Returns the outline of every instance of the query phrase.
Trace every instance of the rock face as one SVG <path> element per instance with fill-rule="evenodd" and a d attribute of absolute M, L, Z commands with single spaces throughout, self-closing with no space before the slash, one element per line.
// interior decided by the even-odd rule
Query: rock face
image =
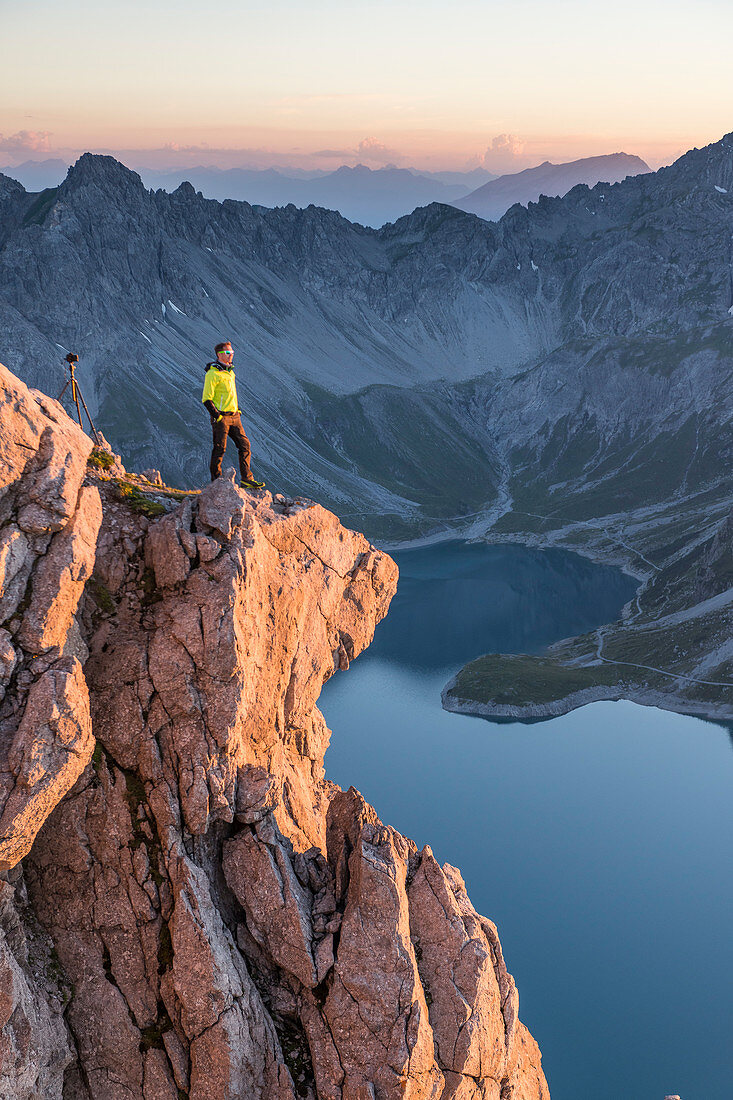
<path fill-rule="evenodd" d="M 7 939 L 0 946 L 0 1091 L 11 1100 L 38 1096 L 80 1100 L 296 1100 L 423 1100 L 543 1100 L 549 1096 L 535 1043 L 517 1019 L 517 995 L 492 923 L 474 912 L 459 873 L 383 824 L 354 788 L 344 793 L 324 778 L 323 760 L 329 734 L 316 703 L 323 682 L 367 646 L 395 591 L 395 563 L 316 504 L 244 492 L 224 477 L 150 522 L 101 479 L 83 484 L 89 444 L 62 413 L 4 372 L 6 415 L 0 445 L 16 458 L 2 496 L 6 574 L 4 740 L 2 925 Z"/>
<path fill-rule="evenodd" d="M 68 792 L 91 759 L 93 747 L 88 691 L 79 658 L 87 656 L 75 617 L 85 583 L 91 575 L 102 511 L 99 493 L 95 487 L 81 487 L 92 442 L 74 426 L 58 404 L 25 388 L 0 364 L 0 602 L 0 648 L 2 656 L 0 682 L 0 871 L 12 868 L 28 852 L 39 829 L 55 805 Z"/>
<path fill-rule="evenodd" d="M 102 513 L 99 491 L 82 485 L 92 442 L 69 420 L 60 405 L 25 387 L 0 364 L 0 654 L 0 875 L 0 886 L 0 1095 L 19 1098 L 60 1095 L 59 1083 L 71 1055 L 62 1018 L 63 998 L 57 981 L 37 977 L 49 968 L 51 946 L 23 915 L 27 910 L 23 880 L 17 864 L 27 855 L 43 823 L 90 763 L 94 746 L 88 692 L 81 662 L 87 655 L 76 617 L 85 582 L 91 574 Z"/>

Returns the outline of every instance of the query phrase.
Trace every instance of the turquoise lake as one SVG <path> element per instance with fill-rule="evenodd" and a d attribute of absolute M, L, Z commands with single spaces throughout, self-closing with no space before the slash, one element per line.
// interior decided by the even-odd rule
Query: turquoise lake
<path fill-rule="evenodd" d="M 684 1100 L 729 1100 L 733 1093 L 731 986 L 733 893 L 730 852 L 733 821 L 733 728 L 625 702 L 593 704 L 560 718 L 532 724 L 499 723 L 447 713 L 440 706 L 440 690 L 464 662 L 485 652 L 537 652 L 547 644 L 613 619 L 636 587 L 631 578 L 570 553 L 453 542 L 394 554 L 401 571 L 399 590 L 368 651 L 326 685 L 319 704 L 334 734 L 326 758 L 327 776 L 344 787 L 354 784 L 387 822 L 462 871 L 474 906 L 497 922 L 507 962 L 520 990 L 520 1015 L 539 1043 L 553 1100 L 659 1100 L 676 1093 Z"/>

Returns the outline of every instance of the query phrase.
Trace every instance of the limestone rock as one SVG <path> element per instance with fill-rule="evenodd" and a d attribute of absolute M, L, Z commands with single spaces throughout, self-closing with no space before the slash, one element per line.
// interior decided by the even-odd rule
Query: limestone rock
<path fill-rule="evenodd" d="M 8 523 L 0 533 L 0 621 L 5 622 L 12 616 L 22 599 L 33 562 L 34 556 L 30 549 L 28 538 L 15 523 Z"/>
<path fill-rule="evenodd" d="M 190 1100 L 206 1100 L 213 1095 L 226 1100 L 246 1096 L 256 1100 L 268 1100 L 272 1096 L 295 1100 L 295 1094 L 282 1061 L 276 1033 L 242 958 L 236 950 L 216 908 L 211 900 L 205 876 L 183 856 L 169 864 L 176 893 L 170 923 L 173 958 L 171 982 L 164 995 L 190 1044 Z"/>
<path fill-rule="evenodd" d="M 31 602 L 17 636 L 25 651 L 42 653 L 54 648 L 62 650 L 86 582 L 92 574 L 95 558 L 97 537 L 102 518 L 102 508 L 98 490 L 90 485 L 80 490 L 78 507 L 72 519 L 63 530 L 53 536 L 49 548 L 38 564 L 33 580 Z"/>
<path fill-rule="evenodd" d="M 275 513 L 268 493 L 254 503 L 230 482 L 220 478 L 204 490 L 193 515 L 189 503 L 148 526 L 145 554 L 155 576 L 154 599 L 145 613 L 153 621 L 142 623 L 140 601 L 120 614 L 114 640 L 102 634 L 92 648 L 89 675 L 93 678 L 100 735 L 117 759 L 136 767 L 147 740 L 160 732 L 164 768 L 177 788 L 186 828 L 202 836 L 214 820 L 231 821 L 237 811 L 237 783 L 241 768 L 260 765 L 288 786 L 289 812 L 275 811 L 285 836 L 300 833 L 299 845 L 307 847 L 323 836 L 322 762 L 329 734 L 315 704 L 323 683 L 338 666 L 340 649 L 346 644 L 353 657 L 365 647 L 386 610 L 397 579 L 392 559 L 373 550 L 362 536 L 341 529 L 336 519 L 320 508 L 297 509 L 286 516 Z M 192 523 L 198 548 L 201 536 L 219 552 L 215 559 L 204 553 L 194 569 L 179 537 Z M 131 755 L 130 737 L 144 704 L 149 717 L 136 754 Z M 316 532 L 321 522 L 336 535 L 332 549 Z M 198 528 L 232 534 L 220 545 Z M 100 547 L 110 544 L 103 524 Z M 127 581 L 132 591 L 140 581 Z M 115 575 L 116 592 L 123 585 Z"/>
<path fill-rule="evenodd" d="M 179 516 L 170 515 L 164 517 L 151 527 L 147 543 L 149 561 L 154 571 L 156 584 L 161 588 L 172 587 L 184 581 L 190 570 L 189 556 L 181 539 L 181 521 Z"/>
<path fill-rule="evenodd" d="M 292 863 L 292 850 L 275 826 L 258 824 L 253 830 L 244 830 L 225 843 L 223 867 L 227 882 L 247 914 L 249 928 L 276 963 L 299 980 L 307 988 L 315 987 L 318 980 L 313 953 L 312 896 L 307 888 L 299 882 Z"/>
<path fill-rule="evenodd" d="M 23 923 L 24 893 L 22 879 L 13 884 L 0 881 L 0 1096 L 21 1100 L 61 1100 L 64 1072 L 72 1059 L 62 1015 L 65 1000 L 70 996 L 70 990 L 59 988 L 54 975 L 49 942 L 41 942 L 36 928 L 31 939 Z M 22 896 L 21 906 L 16 904 L 16 891 Z"/>
<path fill-rule="evenodd" d="M 510 1017 L 510 1029 L 503 1014 L 499 980 L 507 984 L 505 973 L 496 974 L 492 948 L 477 916 L 472 910 L 462 911 L 448 879 L 435 860 L 430 849 L 426 848 L 421 854 L 420 861 L 409 888 L 411 931 L 420 959 L 420 972 L 432 998 L 430 1013 L 435 1032 L 438 1061 L 443 1069 L 473 1078 L 491 1078 L 501 1082 L 506 1066 L 507 1048 L 513 1037 L 514 1018 Z"/>
<path fill-rule="evenodd" d="M 334 797 L 329 810 L 328 847 L 330 864 L 336 868 L 337 892 L 347 889 L 333 980 L 323 1011 L 344 1073 L 344 1096 L 368 1096 L 369 1087 L 386 1100 L 405 1096 L 426 1098 L 441 1097 L 445 1079 L 435 1061 L 433 1032 L 428 1017 L 428 1009 L 411 938 L 406 883 L 409 861 L 415 847 L 381 823 L 354 790 Z"/>
<path fill-rule="evenodd" d="M 32 684 L 24 712 L 8 754 L 8 764 L 15 778 L 15 784 L 4 805 L 0 819 L 0 871 L 12 867 L 27 854 L 40 827 L 63 796 L 73 785 L 91 759 L 94 743 L 91 726 L 88 691 L 80 663 L 74 658 L 60 662 Z"/>
<path fill-rule="evenodd" d="M 0 402 L 0 590 L 0 752 L 0 870 L 12 867 L 27 853 L 39 828 L 91 759 L 93 747 L 88 691 L 78 656 L 87 654 L 75 617 L 84 586 L 92 571 L 102 512 L 98 489 L 82 485 L 92 441 L 68 419 L 59 404 L 27 388 L 0 365 L 3 390 Z"/>
<path fill-rule="evenodd" d="M 213 481 L 203 489 L 199 501 L 198 513 L 203 526 L 216 532 L 228 539 L 235 528 L 241 525 L 247 501 L 246 494 L 236 486 L 232 480 L 225 476 Z"/>
<path fill-rule="evenodd" d="M 518 1021 L 516 993 L 493 924 L 474 912 L 459 873 L 383 824 L 355 790 L 344 793 L 325 780 L 323 761 L 330 734 L 316 705 L 322 684 L 366 648 L 397 587 L 395 563 L 316 504 L 241 491 L 227 475 L 152 522 L 127 505 L 100 476 L 83 485 L 87 443 L 52 402 L 44 406 L 9 376 L 0 439 L 16 466 L 0 495 L 0 606 L 7 610 L 0 641 L 0 863 L 8 878 L 0 919 L 0 1083 L 9 1100 L 39 1096 L 69 1100 L 296 1100 L 548 1100 L 536 1044 Z M 30 962 L 22 938 L 36 920 L 70 1000 L 65 1006 Z M 28 448 L 16 450 L 2 435 L 22 407 Z M 28 903 L 20 914 L 21 881 L 28 884 Z"/>
<path fill-rule="evenodd" d="M 126 471 L 120 455 L 115 452 L 112 446 L 101 431 L 97 428 L 94 434 L 96 446 L 94 450 L 104 452 L 108 457 L 103 468 L 107 478 L 125 477 Z"/>
<path fill-rule="evenodd" d="M 0 702 L 4 697 L 5 691 L 5 687 L 9 682 L 17 663 L 17 654 L 11 642 L 11 636 L 7 630 L 0 629 Z"/>
<path fill-rule="evenodd" d="M 274 810 L 282 797 L 276 777 L 261 766 L 248 765 L 239 769 L 237 780 L 236 805 L 235 815 L 238 820 L 248 824 L 258 821 L 270 810 Z"/>

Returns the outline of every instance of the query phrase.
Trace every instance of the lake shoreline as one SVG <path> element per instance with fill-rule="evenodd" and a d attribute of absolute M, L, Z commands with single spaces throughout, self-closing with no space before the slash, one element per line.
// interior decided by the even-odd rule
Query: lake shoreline
<path fill-rule="evenodd" d="M 601 626 L 592 635 L 569 638 L 546 649 L 542 657 L 556 662 L 558 672 L 576 667 L 598 669 L 619 666 L 618 680 L 560 694 L 556 699 L 535 700 L 530 689 L 525 700 L 506 702 L 453 694 L 457 682 L 467 665 L 444 688 L 441 695 L 443 709 L 484 718 L 539 720 L 560 716 L 594 701 L 626 699 L 644 705 L 704 719 L 730 721 L 733 717 L 733 662 L 722 657 L 725 637 L 731 635 L 722 616 L 705 612 L 708 593 L 698 591 L 693 575 L 702 567 L 712 574 L 710 593 L 720 594 L 730 582 L 725 556 L 733 522 L 729 517 L 710 529 L 707 541 L 694 541 L 691 546 L 657 562 L 649 559 L 649 546 L 630 547 L 621 530 L 613 530 L 622 517 L 608 517 L 615 521 L 601 526 L 591 522 L 539 533 L 453 532 L 453 537 L 469 545 L 522 546 L 533 549 L 569 551 L 597 564 L 617 566 L 640 583 L 635 594 L 620 611 L 617 619 Z M 704 637 L 702 653 L 693 653 L 683 624 L 660 629 L 668 607 L 684 609 L 681 619 L 688 625 L 695 621 L 697 632 Z M 393 547 L 401 551 L 418 550 L 450 540 L 444 531 Z M 651 684 L 624 679 L 623 667 L 644 669 L 647 675 L 635 676 L 635 680 L 651 679 Z M 721 654 L 719 666 L 709 664 L 717 650 Z M 688 575 L 680 575 L 680 563 L 687 562 Z M 602 651 L 607 643 L 612 648 L 612 658 Z"/>
<path fill-rule="evenodd" d="M 441 694 L 441 704 L 447 712 L 494 721 L 540 722 L 563 716 L 592 703 L 625 701 L 703 720 L 729 722 L 732 716 L 731 709 L 728 705 L 719 706 L 696 707 L 672 693 L 644 690 L 589 688 L 569 694 L 552 702 L 539 704 L 533 703 L 511 705 L 479 702 L 454 696 L 451 692 L 457 676 L 448 681 Z"/>
<path fill-rule="evenodd" d="M 655 566 L 646 560 L 641 552 L 622 543 L 609 528 L 619 517 L 608 517 L 608 523 L 601 529 L 592 521 L 582 525 L 572 524 L 539 532 L 525 532 L 518 530 L 496 531 L 492 524 L 496 517 L 490 512 L 477 514 L 482 518 L 472 519 L 470 524 L 432 531 L 410 539 L 379 542 L 379 549 L 391 554 L 429 548 L 453 541 L 491 546 L 520 546 L 540 550 L 556 549 L 575 553 L 596 564 L 614 566 L 638 580 L 641 588 L 655 574 Z M 577 538 L 581 532 L 586 538 Z"/>

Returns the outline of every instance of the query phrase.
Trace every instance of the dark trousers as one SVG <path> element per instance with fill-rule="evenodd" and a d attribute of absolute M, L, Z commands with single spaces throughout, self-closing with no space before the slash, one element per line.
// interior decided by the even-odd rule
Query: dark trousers
<path fill-rule="evenodd" d="M 253 480 L 249 462 L 251 451 L 250 442 L 242 426 L 240 413 L 224 413 L 221 419 L 212 423 L 213 433 L 213 447 L 210 465 L 211 480 L 215 480 L 221 474 L 222 460 L 225 454 L 228 436 L 232 439 L 238 449 L 241 478 L 246 481 Z"/>

